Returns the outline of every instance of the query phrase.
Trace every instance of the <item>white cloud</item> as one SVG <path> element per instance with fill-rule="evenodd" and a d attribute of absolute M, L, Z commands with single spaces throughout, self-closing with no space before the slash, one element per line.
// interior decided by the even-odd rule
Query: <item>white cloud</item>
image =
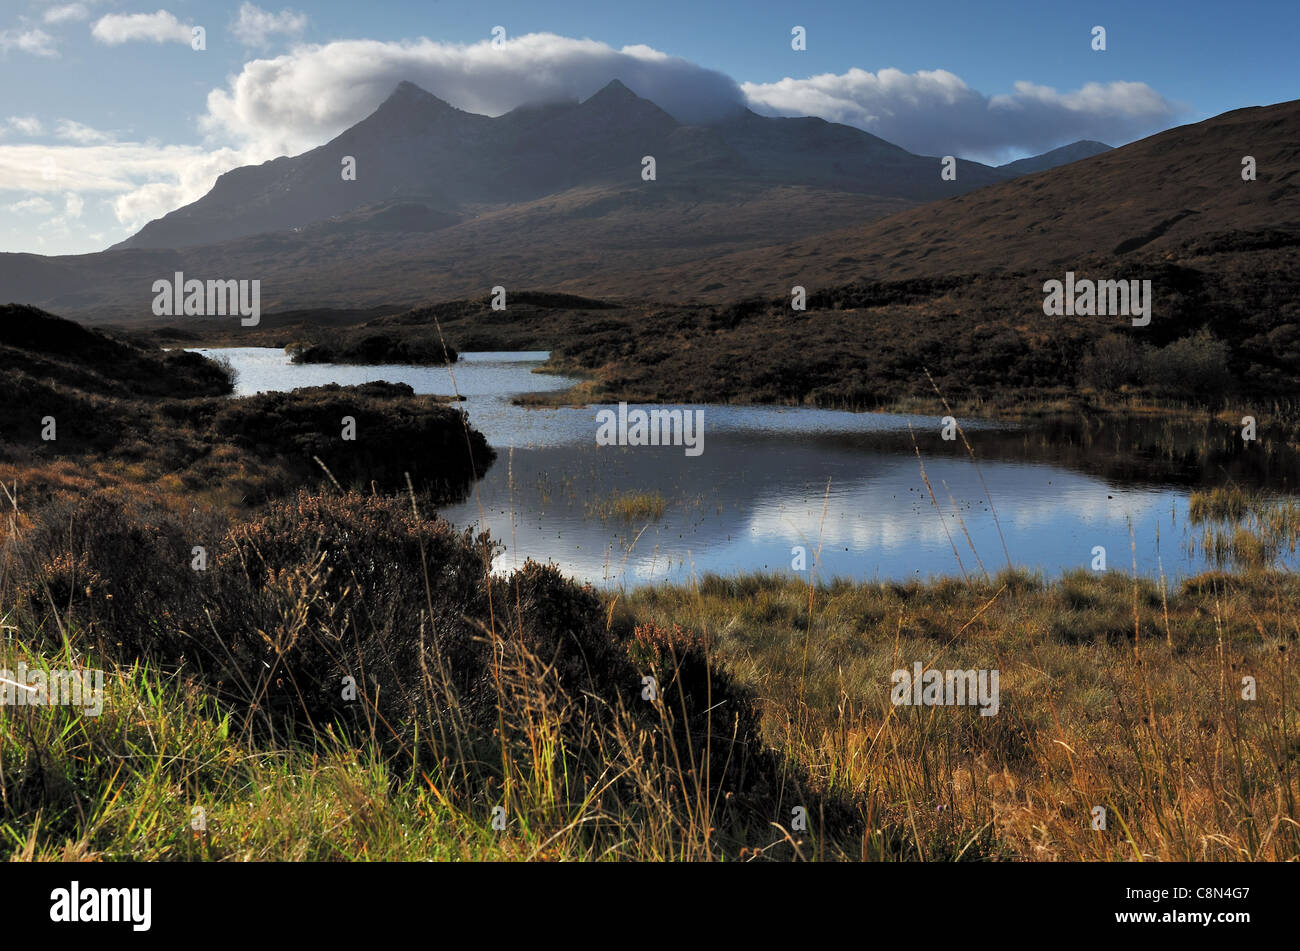
<path fill-rule="evenodd" d="M 912 151 L 932 155 L 951 154 L 997 161 L 1019 152 L 1037 153 L 1079 139 L 1096 139 L 1114 145 L 1168 126 L 1181 110 L 1145 84 L 1134 82 L 1089 83 L 1075 92 L 1060 93 L 1049 87 L 1018 81 L 1013 94 L 989 96 L 966 85 L 960 77 L 943 69 L 909 74 L 896 69 L 883 69 L 876 73 L 853 68 L 844 74 L 824 74 L 803 79 L 786 78 L 774 83 L 743 83 L 741 87 L 755 112 L 777 115 L 814 115 L 860 128 Z"/>
<path fill-rule="evenodd" d="M 57 124 L 55 134 L 58 138 L 84 145 L 96 144 L 112 141 L 113 136 L 73 120 L 61 119 Z"/>
<path fill-rule="evenodd" d="M 92 28 L 92 35 L 97 41 L 110 45 L 115 45 L 138 40 L 160 43 L 175 42 L 190 44 L 192 37 L 191 26 L 184 24 L 168 11 L 161 9 L 151 14 L 108 14 L 98 20 Z"/>
<path fill-rule="evenodd" d="M 73 192 L 69 192 L 64 196 L 65 200 L 65 218 L 80 218 L 84 209 L 84 201 L 81 196 Z"/>
<path fill-rule="evenodd" d="M 8 210 L 15 213 L 27 213 L 49 215 L 54 211 L 54 206 L 47 200 L 39 196 L 22 200 L 7 206 Z"/>
<path fill-rule="evenodd" d="M 422 40 L 398 42 L 351 40 L 301 46 L 284 55 L 248 62 L 227 89 L 210 92 L 204 126 L 211 134 L 251 146 L 268 157 L 297 153 L 316 146 L 368 115 L 403 80 L 409 80 L 461 109 L 495 116 L 524 103 L 588 98 L 614 78 L 686 122 L 714 118 L 743 107 L 743 98 L 733 79 L 641 45 L 615 49 L 603 43 L 548 34 L 531 34 L 509 39 L 498 50 L 488 38 L 469 46 Z"/>
<path fill-rule="evenodd" d="M 40 135 L 43 131 L 43 126 L 39 119 L 33 116 L 19 117 L 21 116 L 12 116 L 8 118 L 9 128 L 28 136 L 35 136 Z"/>
<path fill-rule="evenodd" d="M 232 33 L 248 47 L 265 48 L 269 43 L 269 36 L 278 33 L 293 36 L 299 35 L 306 27 L 308 19 L 305 14 L 286 9 L 277 14 L 273 14 L 245 1 L 240 7 L 237 21 L 232 28 Z"/>
<path fill-rule="evenodd" d="M 42 18 L 46 24 L 58 24 L 67 22 L 85 20 L 89 15 L 89 8 L 83 3 L 70 3 L 54 6 L 45 11 Z"/>
<path fill-rule="evenodd" d="M 14 49 L 37 56 L 46 57 L 56 57 L 58 53 L 53 46 L 53 37 L 41 29 L 15 30 L 0 30 L 0 52 L 5 52 Z"/>
<path fill-rule="evenodd" d="M 147 223 L 199 198 L 209 190 L 216 179 L 215 173 L 207 182 L 205 187 L 195 189 L 188 187 L 186 181 L 154 182 L 141 185 L 112 199 L 112 207 L 117 220 L 132 233 Z"/>
<path fill-rule="evenodd" d="M 64 197 L 69 213 L 74 206 L 67 204 L 66 193 L 101 193 L 110 198 L 115 215 L 122 227 L 132 230 L 205 194 L 224 171 L 256 161 L 252 155 L 227 148 L 211 150 L 198 146 L 162 146 L 156 143 L 116 142 L 91 145 L 0 145 L 0 181 L 10 190 Z M 47 168 L 57 169 L 57 174 L 47 179 L 43 173 Z"/>

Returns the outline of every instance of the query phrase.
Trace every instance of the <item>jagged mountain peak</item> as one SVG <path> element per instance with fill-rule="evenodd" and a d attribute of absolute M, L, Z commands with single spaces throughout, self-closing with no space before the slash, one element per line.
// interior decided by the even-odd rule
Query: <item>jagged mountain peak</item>
<path fill-rule="evenodd" d="M 584 113 L 602 115 L 645 115 L 670 120 L 675 126 L 677 121 L 651 100 L 640 96 L 616 78 L 581 103 L 581 108 Z"/>
<path fill-rule="evenodd" d="M 627 101 L 641 98 L 628 87 L 620 79 L 614 78 L 585 101 L 587 102 L 598 101 Z"/>
<path fill-rule="evenodd" d="M 404 116 L 449 114 L 465 116 L 473 115 L 459 109 L 430 92 L 411 82 L 405 80 L 400 82 L 369 118 L 381 117 L 393 115 L 400 118 Z"/>

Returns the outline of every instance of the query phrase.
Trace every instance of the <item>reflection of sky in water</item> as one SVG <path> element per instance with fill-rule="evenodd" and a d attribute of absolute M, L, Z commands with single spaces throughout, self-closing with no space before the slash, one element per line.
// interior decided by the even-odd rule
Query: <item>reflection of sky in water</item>
<path fill-rule="evenodd" d="M 507 549 L 497 563 L 503 571 L 530 558 L 553 562 L 579 580 L 613 584 L 685 579 L 708 572 L 790 571 L 793 545 L 807 546 L 809 565 L 820 545 L 820 574 L 868 580 L 948 575 L 1004 568 L 1007 557 L 978 472 L 966 456 L 925 457 L 926 471 L 942 512 L 933 506 L 915 455 L 876 449 L 869 434 L 915 426 L 932 432 L 937 419 L 787 408 L 704 406 L 704 455 L 688 458 L 681 447 L 596 447 L 596 407 L 531 411 L 510 405 L 512 394 L 566 389 L 573 379 L 531 372 L 545 354 L 465 354 L 452 370 L 469 417 L 498 451 L 498 459 L 468 500 L 440 513 L 458 526 L 481 521 Z M 1141 574 L 1178 578 L 1205 568 L 1186 553 L 1186 495 L 1182 489 L 1127 488 L 1044 463 L 980 462 L 1012 562 L 1053 574 L 1091 564 L 1093 546 L 1103 545 L 1111 569 L 1131 571 L 1130 520 Z M 239 371 L 239 393 L 334 382 L 402 381 L 422 393 L 453 393 L 451 374 L 446 367 L 292 366 L 280 351 L 261 349 L 222 349 Z M 617 492 L 660 492 L 668 504 L 663 519 L 646 524 L 600 519 L 592 508 Z M 962 420 L 977 453 L 979 424 Z"/>

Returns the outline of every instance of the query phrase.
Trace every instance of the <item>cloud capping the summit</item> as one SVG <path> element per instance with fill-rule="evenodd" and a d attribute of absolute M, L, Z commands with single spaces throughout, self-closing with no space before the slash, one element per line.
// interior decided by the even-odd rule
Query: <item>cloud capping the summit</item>
<path fill-rule="evenodd" d="M 489 38 L 471 45 L 447 44 L 424 39 L 397 43 L 354 39 L 299 47 L 284 55 L 248 62 L 227 89 L 210 92 L 203 126 L 212 135 L 250 146 L 267 155 L 292 154 L 317 145 L 365 117 L 387 97 L 401 80 L 409 80 L 462 110 L 497 116 L 525 103 L 586 99 L 615 77 L 683 122 L 708 121 L 741 111 L 745 97 L 731 77 L 640 45 L 616 49 L 596 41 L 539 33 L 506 40 L 502 48 L 493 47 Z"/>
<path fill-rule="evenodd" d="M 767 83 L 738 83 L 721 73 L 639 44 L 616 49 L 598 41 L 538 33 L 509 39 L 498 49 L 487 38 L 470 46 L 423 40 L 400 42 L 349 40 L 302 46 L 282 55 L 248 62 L 227 88 L 210 92 L 202 127 L 214 137 L 239 144 L 269 158 L 313 148 L 366 116 L 404 79 L 467 111 L 497 116 L 525 103 L 585 99 L 615 77 L 683 122 L 711 122 L 747 107 L 766 115 L 812 115 L 858 127 L 918 153 L 1003 161 L 1022 153 L 1038 153 L 1085 137 L 1117 144 L 1169 126 L 1181 110 L 1143 82 L 1090 83 L 1069 93 L 1022 80 L 1009 95 L 986 95 L 945 69 L 905 73 L 897 69 L 861 70 Z"/>

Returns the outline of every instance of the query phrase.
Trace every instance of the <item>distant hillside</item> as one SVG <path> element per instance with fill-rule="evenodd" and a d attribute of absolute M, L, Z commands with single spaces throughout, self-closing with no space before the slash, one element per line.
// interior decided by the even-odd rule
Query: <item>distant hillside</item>
<path fill-rule="evenodd" d="M 1081 140 L 1042 154 L 997 166 L 998 170 L 1017 176 L 1030 174 L 1067 164 L 1112 150 L 1111 146 L 1091 140 Z"/>
<path fill-rule="evenodd" d="M 233 399 L 233 375 L 224 367 L 196 353 L 162 350 L 121 339 L 27 306 L 0 306 L 0 475 L 7 483 L 20 482 L 25 500 L 53 491 L 154 482 L 169 492 L 186 489 L 185 508 L 199 498 L 244 506 L 326 480 L 321 461 L 339 483 L 360 488 L 377 484 L 399 490 L 410 475 L 418 489 L 437 501 L 459 498 L 490 465 L 495 453 L 446 397 L 414 394 L 410 386 L 377 381 L 354 387 L 325 386 Z M 353 415 L 365 436 L 354 445 L 338 439 L 338 419 Z"/>
<path fill-rule="evenodd" d="M 233 391 L 232 381 L 220 367 L 197 354 L 145 347 L 44 312 L 34 307 L 12 305 L 0 306 L 0 378 L 7 387 L 19 387 L 16 381 L 44 379 L 102 397 L 119 398 L 195 397 L 224 395 Z"/>
<path fill-rule="evenodd" d="M 233 391 L 233 379 L 222 367 L 194 353 L 170 352 L 139 346 L 25 305 L 0 306 L 0 463 L 17 447 L 26 447 L 47 456 L 118 450 L 130 445 L 132 453 L 147 451 L 155 425 L 151 409 L 162 400 L 222 396 Z"/>

